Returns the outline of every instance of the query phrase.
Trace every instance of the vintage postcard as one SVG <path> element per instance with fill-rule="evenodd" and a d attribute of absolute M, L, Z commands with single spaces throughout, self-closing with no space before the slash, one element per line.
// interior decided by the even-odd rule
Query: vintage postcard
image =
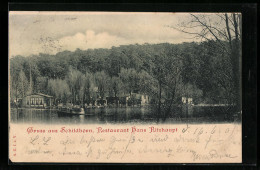
<path fill-rule="evenodd" d="M 20 163 L 242 163 L 241 61 L 242 17 L 241 13 L 179 13 L 157 12 L 82 12 L 28 11 L 9 11 L 9 158 L 11 162 Z"/>

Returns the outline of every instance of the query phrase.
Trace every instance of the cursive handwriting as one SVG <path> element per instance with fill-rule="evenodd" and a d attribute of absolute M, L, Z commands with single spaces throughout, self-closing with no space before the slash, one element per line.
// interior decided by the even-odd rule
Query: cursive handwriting
<path fill-rule="evenodd" d="M 148 131 L 144 137 L 142 133 L 132 133 L 130 130 L 129 133 L 114 133 L 110 135 L 102 133 L 94 134 L 68 135 L 53 139 L 56 136 L 46 136 L 46 134 L 39 134 L 30 136 L 28 147 L 25 152 L 29 155 L 38 155 L 42 154 L 59 155 L 68 159 L 76 156 L 85 158 L 93 161 L 97 160 L 104 161 L 121 160 L 125 162 L 130 158 L 138 161 L 138 158 L 143 159 L 158 158 L 158 160 L 163 159 L 169 162 L 186 157 L 191 162 L 218 162 L 231 160 L 235 160 L 241 157 L 241 152 L 235 152 L 233 148 L 241 149 L 241 140 L 238 125 L 229 126 L 225 129 L 220 125 L 196 126 L 189 124 L 178 127 L 182 130 L 168 133 L 166 132 L 161 133 L 159 132 L 149 133 Z"/>

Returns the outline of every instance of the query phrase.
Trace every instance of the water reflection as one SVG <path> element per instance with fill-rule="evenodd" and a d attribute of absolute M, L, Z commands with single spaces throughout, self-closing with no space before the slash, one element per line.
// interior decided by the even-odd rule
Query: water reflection
<path fill-rule="evenodd" d="M 56 110 L 30 109 L 17 109 L 11 108 L 11 122 L 18 123 L 37 123 L 60 124 L 65 124 L 63 123 L 72 124 L 78 124 L 109 123 L 119 123 L 136 122 L 145 121 L 146 117 L 150 116 L 151 109 L 145 108 L 107 108 L 91 109 L 87 110 L 85 115 L 70 115 L 66 114 L 66 115 L 58 113 Z"/>
<path fill-rule="evenodd" d="M 56 110 L 26 109 L 11 109 L 11 122 L 18 123 L 36 123 L 59 124 L 91 124 L 118 123 L 156 123 L 156 113 L 153 109 L 141 107 L 142 108 L 135 108 L 129 107 L 127 108 L 107 108 L 87 109 L 85 115 L 66 115 L 58 113 Z M 218 110 L 213 112 L 212 110 L 199 110 L 194 109 L 193 116 L 187 117 L 180 116 L 181 113 L 177 112 L 171 113 L 164 122 L 167 123 L 192 123 L 215 122 L 219 122 L 234 121 L 233 119 L 229 120 L 225 118 L 225 114 L 223 114 Z M 242 121 L 239 119 L 235 121 Z"/>

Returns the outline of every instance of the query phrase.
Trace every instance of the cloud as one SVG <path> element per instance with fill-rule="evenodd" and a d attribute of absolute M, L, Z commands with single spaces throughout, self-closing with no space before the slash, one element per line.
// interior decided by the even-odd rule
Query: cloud
<path fill-rule="evenodd" d="M 192 41 L 191 39 L 186 39 L 187 36 L 171 28 L 167 27 L 167 25 L 173 25 L 178 22 L 178 20 L 186 16 L 185 14 L 161 13 L 79 13 L 43 13 L 20 12 L 20 13 L 10 15 L 9 30 L 9 42 L 10 56 L 19 55 L 30 56 L 28 55 L 43 53 L 54 54 L 58 52 L 66 50 L 73 51 L 78 48 L 82 50 L 100 48 L 111 48 L 112 46 L 116 46 L 132 44 L 141 44 L 148 43 L 152 44 L 159 43 L 178 43 Z"/>
<path fill-rule="evenodd" d="M 92 30 L 88 30 L 84 33 L 86 34 L 80 33 L 76 33 L 75 35 L 71 36 L 66 36 L 59 39 L 58 41 L 61 47 L 61 50 L 68 50 L 73 51 L 77 49 L 78 48 L 84 50 L 88 49 L 101 48 L 110 48 L 113 46 L 118 46 L 122 44 L 128 44 L 129 42 L 125 39 L 121 37 L 112 35 L 106 32 L 96 33 Z"/>
<path fill-rule="evenodd" d="M 101 48 L 111 48 L 112 46 L 116 46 L 134 44 L 139 43 L 137 44 L 152 43 L 164 43 L 166 42 L 177 43 L 181 42 L 183 37 L 180 37 L 178 33 L 176 31 L 166 27 L 162 29 L 163 28 L 155 27 L 152 28 L 148 27 L 143 27 L 139 29 L 141 30 L 132 30 L 132 32 L 133 36 L 128 38 L 123 37 L 109 34 L 108 32 L 104 32 L 96 33 L 95 31 L 91 30 L 87 30 L 84 34 L 82 33 L 76 33 L 75 35 L 71 36 L 67 36 L 63 37 L 58 40 L 59 44 L 61 47 L 60 51 L 69 50 L 69 51 L 73 51 L 77 49 L 78 48 L 82 50 Z M 131 34 L 130 32 L 127 34 Z"/>
<path fill-rule="evenodd" d="M 106 32 L 96 32 L 93 30 L 86 30 L 85 33 L 78 32 L 70 36 L 66 36 L 56 39 L 52 37 L 45 34 L 41 34 L 39 38 L 33 39 L 28 42 L 24 41 L 24 43 L 19 43 L 12 39 L 10 39 L 11 49 L 10 47 L 11 56 L 18 55 L 23 55 L 28 56 L 32 54 L 46 53 L 49 54 L 55 54 L 59 52 L 67 50 L 70 51 L 74 51 L 78 48 L 82 50 L 102 48 L 110 48 L 114 46 L 117 47 L 121 45 L 137 44 L 151 43 L 149 44 L 164 43 L 166 42 L 171 43 L 179 43 L 183 41 L 183 37 L 174 30 L 166 27 L 165 28 L 155 27 L 147 27 L 143 26 L 138 29 L 126 30 L 120 34 L 116 35 Z M 128 35 L 133 35 L 128 37 L 124 36 L 118 36 L 123 34 Z"/>

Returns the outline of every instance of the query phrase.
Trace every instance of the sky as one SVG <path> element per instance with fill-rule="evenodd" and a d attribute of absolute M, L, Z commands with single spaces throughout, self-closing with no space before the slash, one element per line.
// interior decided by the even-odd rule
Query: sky
<path fill-rule="evenodd" d="M 114 45 L 116 47 L 122 45 L 151 43 L 149 44 L 162 43 L 175 43 L 173 44 L 195 41 L 190 36 L 170 27 L 178 26 L 176 25 L 189 17 L 189 13 L 161 13 L 151 12 L 147 13 L 121 12 L 18 12 L 11 11 L 9 14 L 9 56 L 12 57 L 18 55 L 26 56 L 35 55 L 40 53 L 55 54 L 64 50 L 74 51 L 78 48 L 82 50 L 101 48 L 110 48 Z"/>

